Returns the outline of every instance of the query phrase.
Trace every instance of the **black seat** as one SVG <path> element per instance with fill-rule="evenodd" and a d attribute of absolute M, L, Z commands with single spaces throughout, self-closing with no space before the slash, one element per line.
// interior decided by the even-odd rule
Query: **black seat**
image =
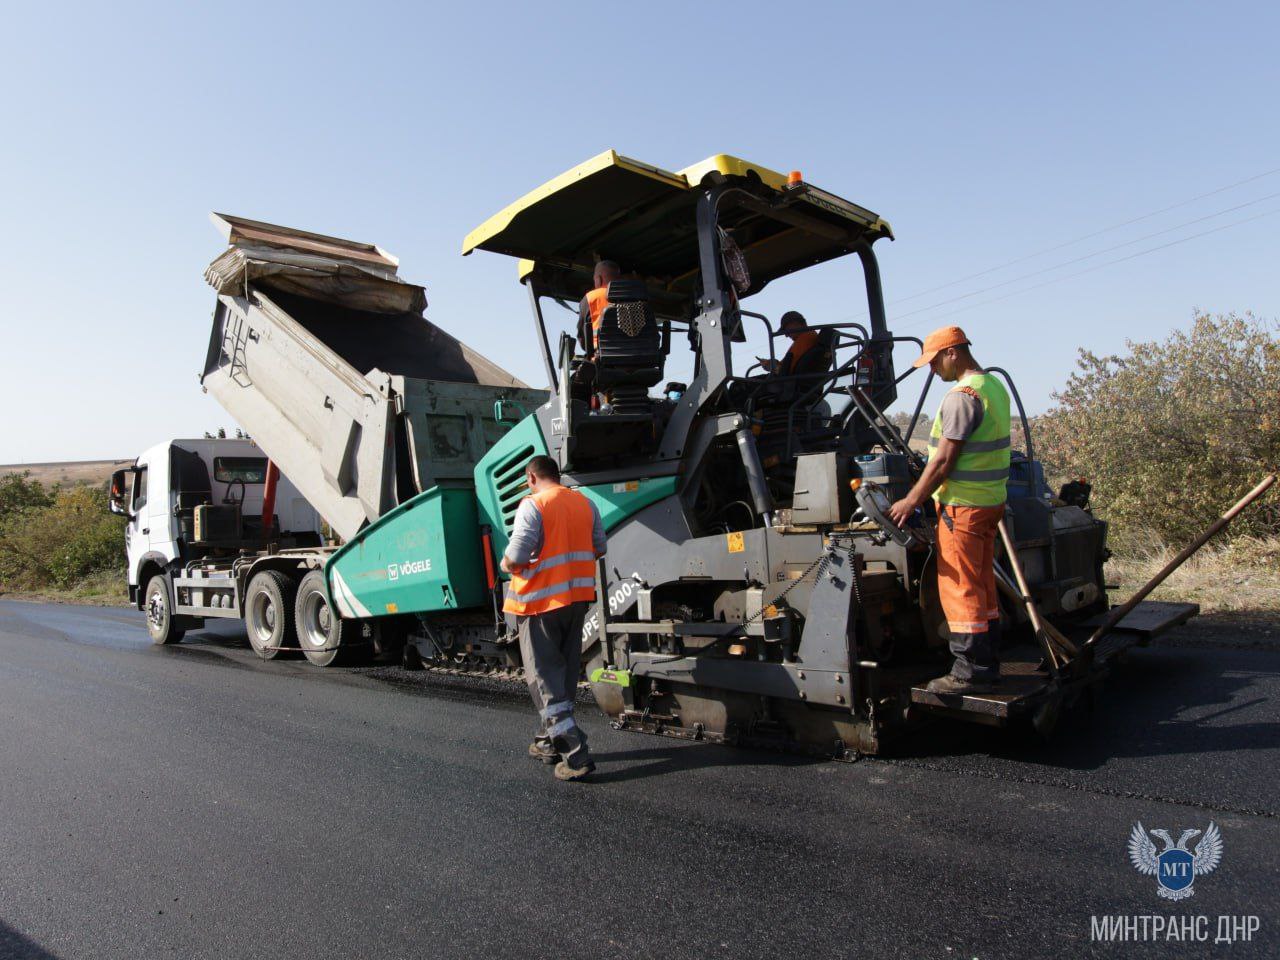
<path fill-rule="evenodd" d="M 648 413 L 651 404 L 647 389 L 662 380 L 664 369 L 664 349 L 662 333 L 649 300 L 644 282 L 636 280 L 617 280 L 609 284 L 607 296 L 608 303 L 602 315 L 600 327 L 596 334 L 595 365 L 595 389 L 608 393 L 614 413 Z"/>
<path fill-rule="evenodd" d="M 756 415 L 762 422 L 762 428 L 757 440 L 758 449 L 767 469 L 780 464 L 784 458 L 783 453 L 789 448 L 793 457 L 804 450 L 806 435 L 811 432 L 814 409 L 824 399 L 821 374 L 831 369 L 837 332 L 834 328 L 818 329 L 815 345 L 799 358 L 792 369 L 776 382 L 765 381 L 765 386 L 756 396 Z"/>

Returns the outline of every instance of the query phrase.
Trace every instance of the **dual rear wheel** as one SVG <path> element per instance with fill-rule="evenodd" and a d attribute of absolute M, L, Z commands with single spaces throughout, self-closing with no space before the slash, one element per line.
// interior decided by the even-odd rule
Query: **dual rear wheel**
<path fill-rule="evenodd" d="M 304 577 L 298 587 L 294 610 L 299 645 L 309 661 L 318 666 L 350 665 L 367 659 L 373 648 L 374 634 L 372 625 L 365 622 L 344 619 L 330 606 L 322 570 L 313 570 Z"/>
<path fill-rule="evenodd" d="M 275 659 L 300 649 L 309 662 L 322 667 L 348 665 L 361 661 L 373 650 L 374 628 L 365 622 L 345 620 L 330 606 L 322 571 L 314 570 L 307 573 L 300 582 L 282 571 L 268 570 L 256 574 L 250 583 L 244 600 L 244 618 L 249 641 L 256 654 L 264 659 Z"/>
<path fill-rule="evenodd" d="M 268 570 L 256 574 L 250 582 L 244 601 L 244 620 L 249 641 L 255 653 L 262 659 L 277 659 L 288 653 L 295 646 L 293 628 L 295 595 L 297 591 L 297 582 L 283 571 Z"/>

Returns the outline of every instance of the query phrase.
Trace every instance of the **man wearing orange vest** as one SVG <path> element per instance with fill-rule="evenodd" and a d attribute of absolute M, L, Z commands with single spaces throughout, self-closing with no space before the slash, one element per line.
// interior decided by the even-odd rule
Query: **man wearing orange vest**
<path fill-rule="evenodd" d="M 596 560 L 607 551 L 607 538 L 597 507 L 583 495 L 561 485 L 558 464 L 548 456 L 535 456 L 526 467 L 526 482 L 532 494 L 521 501 L 500 567 L 512 577 L 502 609 L 517 616 L 520 649 L 531 695 L 540 716 L 540 728 L 529 748 L 530 755 L 548 764 L 555 763 L 555 776 L 561 780 L 583 779 L 594 770 L 585 735 L 576 724 L 573 710 L 581 671 L 582 633 L 586 611 L 596 597 Z"/>
<path fill-rule="evenodd" d="M 581 299 L 579 307 L 579 330 L 578 339 L 588 358 L 593 357 L 595 352 L 595 334 L 599 330 L 604 310 L 608 306 L 607 289 L 610 282 L 621 278 L 622 272 L 618 264 L 610 260 L 602 260 L 595 265 L 593 276 L 593 288 Z"/>
<path fill-rule="evenodd" d="M 779 330 L 781 334 L 791 339 L 792 343 L 784 356 L 780 361 L 756 357 L 767 372 L 782 376 L 787 376 L 793 374 L 800 359 L 817 345 L 819 335 L 808 328 L 807 320 L 797 311 L 788 311 L 781 317 Z"/>

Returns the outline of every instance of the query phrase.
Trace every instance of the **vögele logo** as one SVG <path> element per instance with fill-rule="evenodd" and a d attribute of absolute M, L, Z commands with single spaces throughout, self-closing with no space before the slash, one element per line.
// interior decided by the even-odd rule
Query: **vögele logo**
<path fill-rule="evenodd" d="M 432 559 L 423 559 L 389 564 L 387 568 L 387 574 L 388 580 L 395 581 L 401 576 L 408 576 L 432 572 Z"/>

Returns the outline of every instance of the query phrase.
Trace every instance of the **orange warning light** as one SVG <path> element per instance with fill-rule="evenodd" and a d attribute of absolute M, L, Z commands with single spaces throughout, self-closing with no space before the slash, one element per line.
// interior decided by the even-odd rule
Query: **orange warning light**
<path fill-rule="evenodd" d="M 849 486 L 851 490 L 856 492 L 862 485 L 862 478 L 854 478 L 849 481 Z"/>
<path fill-rule="evenodd" d="M 798 185 L 803 182 L 802 172 L 798 170 L 791 170 L 787 179 L 787 186 L 793 186 Z"/>

